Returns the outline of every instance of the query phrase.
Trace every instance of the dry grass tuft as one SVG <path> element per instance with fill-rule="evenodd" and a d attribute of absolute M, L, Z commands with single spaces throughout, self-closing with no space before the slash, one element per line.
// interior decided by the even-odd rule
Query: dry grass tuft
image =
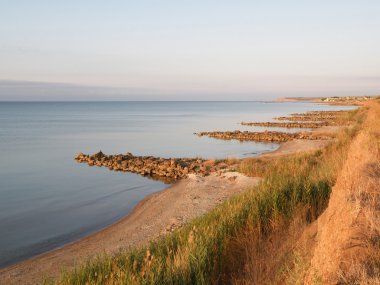
<path fill-rule="evenodd" d="M 238 164 L 240 161 L 238 158 L 232 157 L 228 157 L 225 161 L 226 164 L 230 166 Z"/>
<path fill-rule="evenodd" d="M 261 177 L 264 175 L 265 171 L 269 164 L 269 160 L 252 158 L 250 158 L 241 161 L 238 168 L 239 172 L 251 177 Z"/>
<path fill-rule="evenodd" d="M 213 160 L 208 160 L 204 162 L 204 166 L 207 167 L 211 167 L 215 165 L 216 164 L 216 160 L 212 159 Z"/>

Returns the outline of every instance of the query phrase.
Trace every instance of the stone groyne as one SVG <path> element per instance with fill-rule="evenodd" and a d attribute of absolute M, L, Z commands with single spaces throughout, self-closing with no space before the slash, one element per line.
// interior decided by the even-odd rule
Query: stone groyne
<path fill-rule="evenodd" d="M 336 118 L 336 117 L 344 115 L 344 114 L 350 112 L 348 111 L 344 110 L 341 110 L 337 111 L 311 111 L 303 113 L 294 113 L 290 114 L 290 116 L 295 117 L 311 117 L 328 118 Z"/>
<path fill-rule="evenodd" d="M 246 126 L 250 126 L 269 127 L 273 127 L 292 128 L 317 128 L 330 125 L 330 123 L 328 122 L 241 122 L 241 125 Z"/>
<path fill-rule="evenodd" d="M 321 140 L 328 139 L 331 137 L 316 135 L 310 132 L 303 132 L 293 133 L 270 131 L 259 132 L 255 132 L 241 131 L 237 130 L 235 131 L 229 131 L 221 132 L 223 131 L 204 132 L 194 133 L 195 135 L 202 136 L 206 136 L 219 139 L 228 140 L 250 141 L 263 142 L 284 142 L 292 140 L 302 139 L 315 140 Z"/>
<path fill-rule="evenodd" d="M 312 112 L 300 113 L 294 113 L 289 116 L 277 117 L 273 119 L 283 121 L 288 121 L 295 122 L 293 121 L 302 122 L 317 122 L 321 124 L 330 125 L 339 125 L 341 120 L 343 117 L 348 111 L 310 111 Z"/>
<path fill-rule="evenodd" d="M 299 122 L 299 121 L 318 122 L 327 122 L 327 120 L 329 124 L 333 124 L 334 119 L 337 119 L 337 116 L 312 116 L 306 115 L 304 116 L 300 116 L 282 117 L 278 117 L 274 118 L 275 120 L 286 121 L 295 121 Z"/>
<path fill-rule="evenodd" d="M 201 176 L 205 176 L 215 171 L 227 168 L 228 165 L 223 161 L 196 159 L 198 158 L 165 158 L 149 156 L 135 156 L 131 153 L 114 155 L 106 155 L 100 151 L 92 155 L 80 153 L 75 157 L 75 160 L 81 163 L 86 163 L 90 166 L 108 167 L 110 170 L 137 173 L 144 176 L 148 176 L 159 179 L 162 178 L 167 178 L 175 180 L 183 178 L 190 174 L 196 174 Z"/>
<path fill-rule="evenodd" d="M 205 176 L 213 172 L 228 168 L 226 161 L 220 160 L 207 160 L 196 158 L 165 158 L 150 156 L 134 156 L 132 153 L 112 155 L 106 155 L 100 151 L 92 155 L 80 153 L 74 159 L 81 163 L 86 163 L 90 166 L 106 167 L 114 171 L 119 171 L 136 173 L 156 179 L 167 181 L 177 180 L 185 177 L 189 174 L 196 174 L 201 176 Z M 304 139 L 309 140 L 323 140 L 331 138 L 330 136 L 317 135 L 310 132 L 300 132 L 294 133 L 270 131 L 259 132 L 237 131 L 219 131 L 194 133 L 199 136 L 207 136 L 213 138 L 227 140 L 252 141 L 261 142 L 272 142 L 279 143 L 294 140 Z M 333 119 L 337 118 L 346 111 L 312 111 L 305 113 L 299 113 L 291 114 L 290 117 L 281 117 L 275 119 L 282 120 L 292 120 L 291 122 L 242 122 L 241 125 L 252 126 L 298 128 L 317 128 L 335 123 Z M 310 121 L 308 122 L 294 122 L 291 118 L 296 118 L 301 121 Z"/>

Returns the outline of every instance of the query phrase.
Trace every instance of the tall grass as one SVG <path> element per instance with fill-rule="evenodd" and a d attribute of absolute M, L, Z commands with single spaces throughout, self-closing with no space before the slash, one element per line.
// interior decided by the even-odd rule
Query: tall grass
<path fill-rule="evenodd" d="M 239 195 L 233 197 L 203 216 L 195 219 L 185 226 L 162 238 L 143 247 L 128 249 L 112 256 L 108 255 L 100 256 L 69 272 L 64 273 L 59 280 L 52 283 L 59 284 L 205 284 L 228 283 L 232 281 L 230 271 L 235 269 L 228 266 L 228 257 L 234 250 L 230 245 L 230 240 L 242 234 L 248 226 L 252 229 L 262 238 L 269 236 L 276 226 L 278 220 L 291 219 L 295 212 L 302 207 L 307 213 L 307 220 L 312 222 L 323 210 L 327 204 L 330 192 L 338 171 L 347 155 L 347 146 L 356 132 L 355 128 L 342 134 L 337 140 L 324 149 L 311 154 L 296 155 L 270 162 L 264 168 L 260 169 L 263 179 L 259 185 Z"/>

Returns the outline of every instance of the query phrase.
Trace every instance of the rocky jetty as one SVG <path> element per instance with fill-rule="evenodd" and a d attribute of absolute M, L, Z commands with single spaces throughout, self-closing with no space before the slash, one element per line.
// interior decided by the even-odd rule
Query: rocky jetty
<path fill-rule="evenodd" d="M 273 127 L 292 128 L 317 128 L 330 125 L 330 123 L 328 122 L 241 122 L 241 125 L 246 126 L 250 126 L 269 127 Z"/>
<path fill-rule="evenodd" d="M 331 111 L 326 110 L 322 111 L 310 111 L 306 113 L 313 114 L 329 114 L 334 115 L 341 114 L 349 112 L 348 110 L 337 110 Z"/>
<path fill-rule="evenodd" d="M 318 122 L 322 122 L 332 124 L 334 123 L 333 120 L 338 118 L 336 117 L 338 116 L 314 116 L 306 115 L 304 116 L 300 116 L 282 117 L 278 117 L 274 118 L 275 120 L 286 121 L 294 121 L 301 122 L 299 121 Z"/>
<path fill-rule="evenodd" d="M 259 132 L 255 132 L 241 131 L 237 130 L 235 131 L 227 131 L 223 132 L 219 131 L 207 132 L 203 132 L 195 133 L 195 135 L 202 136 L 207 136 L 213 138 L 228 140 L 251 141 L 262 142 L 283 142 L 300 139 L 317 140 L 329 139 L 331 137 L 316 135 L 310 132 L 301 132 L 293 133 L 270 131 Z"/>
<path fill-rule="evenodd" d="M 312 111 L 304 113 L 293 113 L 289 115 L 292 117 L 304 117 L 302 118 L 308 117 L 317 118 L 334 119 L 345 114 L 346 113 L 350 111 L 342 110 L 338 110 L 340 111 Z"/>
<path fill-rule="evenodd" d="M 339 125 L 342 123 L 342 119 L 345 113 L 349 112 L 347 111 L 310 111 L 312 112 L 300 113 L 294 113 L 289 116 L 273 118 L 276 120 L 284 121 L 299 122 L 317 122 L 321 124 L 322 126 L 329 125 Z"/>
<path fill-rule="evenodd" d="M 229 166 L 223 161 L 197 159 L 195 158 L 164 158 L 149 156 L 135 156 L 131 153 L 114 155 L 106 155 L 100 151 L 92 155 L 87 155 L 80 152 L 75 158 L 75 160 L 81 163 L 86 163 L 90 166 L 108 167 L 110 170 L 136 173 L 158 179 L 163 178 L 167 178 L 175 180 L 183 178 L 190 174 L 196 174 L 202 176 L 206 176 L 212 172 L 224 169 Z"/>

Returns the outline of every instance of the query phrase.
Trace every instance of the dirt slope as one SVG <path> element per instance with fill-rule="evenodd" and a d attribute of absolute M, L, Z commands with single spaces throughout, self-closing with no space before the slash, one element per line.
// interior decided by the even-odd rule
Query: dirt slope
<path fill-rule="evenodd" d="M 328 207 L 315 223 L 308 231 L 306 239 L 313 239 L 313 245 L 309 249 L 312 257 L 310 262 L 310 266 L 305 275 L 304 284 L 380 284 L 372 261 L 379 260 L 380 254 L 379 242 L 380 236 L 380 168 L 379 152 L 380 130 L 380 104 L 373 102 L 368 104 L 370 108 L 362 129 L 350 146 L 348 157 L 333 189 Z"/>

